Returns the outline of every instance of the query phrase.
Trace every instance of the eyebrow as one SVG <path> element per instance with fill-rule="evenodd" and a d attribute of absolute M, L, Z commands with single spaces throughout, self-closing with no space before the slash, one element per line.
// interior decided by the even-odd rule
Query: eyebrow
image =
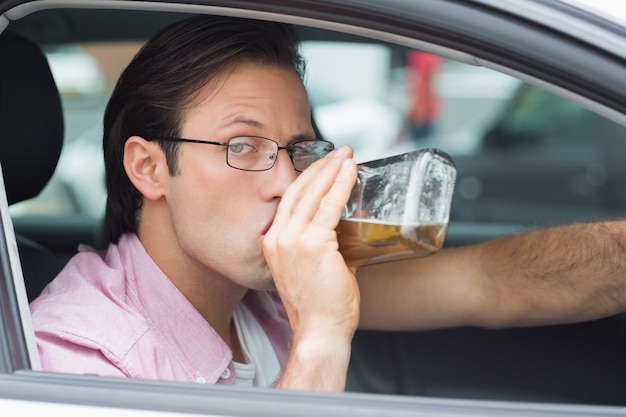
<path fill-rule="evenodd" d="M 266 126 L 264 124 L 256 120 L 241 116 L 237 116 L 226 123 L 223 127 L 230 127 L 235 126 L 241 124 L 255 128 L 260 129 L 264 128 Z M 291 138 L 287 144 L 287 146 L 300 141 L 307 140 L 318 140 L 313 130 L 309 132 L 303 132 L 291 137 Z"/>
<path fill-rule="evenodd" d="M 305 133 L 299 134 L 295 136 L 289 141 L 288 145 L 290 145 L 300 141 L 311 140 L 317 140 L 320 138 L 317 138 L 312 132 L 310 133 Z"/>
<path fill-rule="evenodd" d="M 237 116 L 233 118 L 234 119 L 228 121 L 223 127 L 230 127 L 235 125 L 242 124 L 252 127 L 259 128 L 263 128 L 264 126 L 262 123 L 256 120 L 245 117 L 239 116 Z"/>

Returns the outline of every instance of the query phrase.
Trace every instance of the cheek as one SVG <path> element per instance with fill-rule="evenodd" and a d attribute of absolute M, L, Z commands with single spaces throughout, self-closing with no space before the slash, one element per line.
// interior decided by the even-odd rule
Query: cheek
<path fill-rule="evenodd" d="M 203 230 L 211 229 L 213 233 L 218 232 L 243 230 L 251 225 L 259 193 L 258 177 L 242 171 L 236 170 L 226 165 L 225 156 L 222 152 L 199 152 L 203 149 L 193 151 L 189 146 L 181 156 L 181 163 L 179 175 L 172 177 L 171 199 L 168 203 L 172 206 L 173 221 L 178 224 L 193 232 L 194 227 Z"/>
<path fill-rule="evenodd" d="M 251 226 L 250 221 L 251 215 L 250 204 L 242 204 L 238 195 L 238 187 L 220 182 L 212 184 L 189 181 L 177 191 L 176 201 L 171 203 L 171 210 L 172 220 L 177 238 L 184 250 L 189 256 L 214 269 L 220 270 L 219 265 L 233 263 L 232 254 L 240 253 L 251 239 L 250 232 Z"/>
<path fill-rule="evenodd" d="M 172 220 L 177 224 L 184 227 L 187 232 L 198 234 L 217 234 L 234 233 L 241 234 L 246 227 L 250 227 L 250 223 L 254 208 L 255 187 L 251 178 L 247 178 L 224 164 L 216 168 L 204 167 L 194 170 L 189 169 L 181 174 L 174 195 L 172 214 L 176 217 Z"/>
<path fill-rule="evenodd" d="M 202 148 L 187 147 L 180 156 L 180 167 L 178 175 L 172 178 L 172 192 L 177 201 L 182 202 L 189 209 L 202 213 L 211 209 L 222 201 L 227 200 L 229 184 L 231 177 L 230 168 L 225 164 L 224 156 L 217 152 L 211 152 L 211 148 L 203 152 Z"/>

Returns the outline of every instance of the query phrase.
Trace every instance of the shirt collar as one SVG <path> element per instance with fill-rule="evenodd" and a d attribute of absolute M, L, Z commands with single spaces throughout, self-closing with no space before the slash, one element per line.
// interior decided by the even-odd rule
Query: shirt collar
<path fill-rule="evenodd" d="M 122 237 L 118 244 L 127 275 L 129 296 L 137 301 L 138 306 L 162 342 L 188 373 L 190 379 L 196 379 L 200 374 L 210 383 L 216 383 L 232 360 L 232 352 L 217 333 L 155 263 L 150 257 L 136 235 L 127 234 Z"/>

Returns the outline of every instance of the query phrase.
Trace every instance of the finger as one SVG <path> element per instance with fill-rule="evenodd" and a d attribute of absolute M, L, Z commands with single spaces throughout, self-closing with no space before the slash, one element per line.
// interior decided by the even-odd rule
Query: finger
<path fill-rule="evenodd" d="M 275 221 L 302 222 L 308 223 L 316 214 L 322 199 L 329 191 L 332 187 L 341 168 L 342 162 L 351 155 L 351 150 L 347 147 L 341 147 L 333 154 L 316 162 L 308 168 L 292 183 L 283 196 L 279 205 Z"/>
<path fill-rule="evenodd" d="M 343 161 L 336 179 L 327 194 L 323 197 L 313 220 L 314 224 L 320 227 L 335 229 L 340 219 L 341 214 L 349 198 L 357 177 L 357 169 L 354 160 L 347 159 Z"/>
<path fill-rule="evenodd" d="M 295 232 L 294 227 L 291 223 L 294 221 L 293 216 L 294 212 L 300 210 L 300 217 L 306 218 L 308 212 L 313 211 L 312 207 L 304 211 L 300 206 L 304 196 L 309 196 L 309 201 L 313 193 L 318 193 L 321 191 L 311 191 L 312 187 L 318 190 L 330 189 L 333 180 L 332 175 L 332 169 L 329 169 L 328 161 L 323 159 L 317 161 L 301 174 L 287 189 L 282 196 L 273 221 L 272 230 L 276 231 L 288 229 Z"/>
<path fill-rule="evenodd" d="M 319 205 L 319 200 L 305 211 L 300 207 L 303 196 L 310 196 L 312 187 L 318 190 L 314 193 L 325 193 L 324 189 L 329 190 L 335 177 L 341 165 L 339 159 L 330 155 L 317 161 L 305 170 L 287 189 L 283 195 L 279 204 L 271 227 L 265 236 L 264 241 L 265 250 L 276 247 L 279 238 L 284 241 L 288 241 L 302 235 L 315 211 Z M 300 210 L 300 216 L 294 221 L 293 214 L 296 210 Z M 335 170 L 331 169 L 334 162 L 337 166 Z M 308 204 L 312 204 L 309 200 Z"/>

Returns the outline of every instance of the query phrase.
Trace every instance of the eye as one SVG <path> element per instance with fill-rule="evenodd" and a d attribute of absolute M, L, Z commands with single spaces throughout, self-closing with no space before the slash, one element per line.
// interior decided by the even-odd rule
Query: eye
<path fill-rule="evenodd" d="M 231 141 L 228 146 L 228 150 L 231 154 L 235 154 L 240 155 L 256 151 L 256 148 L 250 143 L 246 141 Z"/>
<path fill-rule="evenodd" d="M 294 157 L 301 158 L 309 155 L 311 151 L 309 147 L 301 145 L 296 144 L 291 148 L 292 154 Z"/>

